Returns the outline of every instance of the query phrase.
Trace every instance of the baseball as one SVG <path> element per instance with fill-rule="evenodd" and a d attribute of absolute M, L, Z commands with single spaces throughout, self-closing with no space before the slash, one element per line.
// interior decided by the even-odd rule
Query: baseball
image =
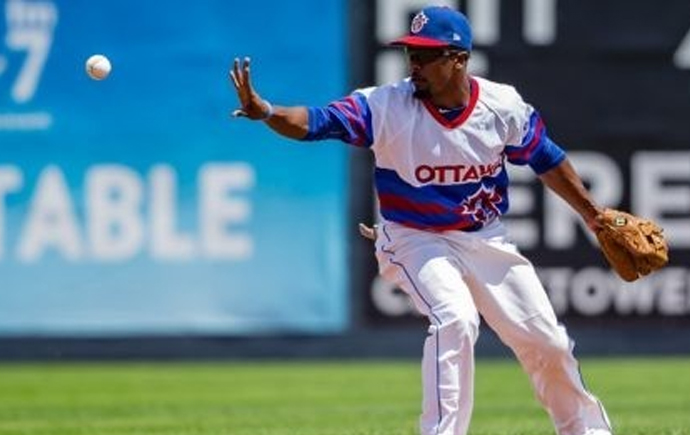
<path fill-rule="evenodd" d="M 111 71 L 111 64 L 108 58 L 100 54 L 96 54 L 88 58 L 85 65 L 87 74 L 91 78 L 95 80 L 102 80 L 106 78 Z"/>

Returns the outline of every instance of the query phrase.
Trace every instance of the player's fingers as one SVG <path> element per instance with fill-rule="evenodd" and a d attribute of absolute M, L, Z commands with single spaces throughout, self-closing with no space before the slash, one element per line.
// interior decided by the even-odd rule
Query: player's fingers
<path fill-rule="evenodd" d="M 240 88 L 242 83 L 241 79 L 242 79 L 240 71 L 240 62 L 239 58 L 235 57 L 232 68 L 230 71 L 230 75 L 234 85 L 238 89 Z"/>
<path fill-rule="evenodd" d="M 235 88 L 235 89 L 239 89 L 240 85 L 238 79 L 233 70 L 232 69 L 229 73 L 230 78 Z"/>
<path fill-rule="evenodd" d="M 237 109 L 231 112 L 231 116 L 236 118 L 237 117 L 248 117 L 248 113 L 245 110 L 241 109 Z"/>
<path fill-rule="evenodd" d="M 249 57 L 245 57 L 242 66 L 242 74 L 243 84 L 249 89 L 251 89 L 252 85 L 251 84 L 251 70 L 250 68 L 251 60 Z"/>
<path fill-rule="evenodd" d="M 375 224 L 372 228 L 362 223 L 359 223 L 358 226 L 359 231 L 362 236 L 368 239 L 372 240 L 376 240 L 377 235 L 376 232 L 376 226 Z"/>

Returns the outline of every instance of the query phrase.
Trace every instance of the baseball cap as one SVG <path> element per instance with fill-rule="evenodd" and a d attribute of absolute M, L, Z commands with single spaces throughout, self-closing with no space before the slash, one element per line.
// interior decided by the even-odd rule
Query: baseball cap
<path fill-rule="evenodd" d="M 409 34 L 391 42 L 391 45 L 411 47 L 426 48 L 454 47 L 470 52 L 472 48 L 472 34 L 469 22 L 465 15 L 458 11 L 445 6 L 430 6 L 419 11 L 412 20 Z"/>

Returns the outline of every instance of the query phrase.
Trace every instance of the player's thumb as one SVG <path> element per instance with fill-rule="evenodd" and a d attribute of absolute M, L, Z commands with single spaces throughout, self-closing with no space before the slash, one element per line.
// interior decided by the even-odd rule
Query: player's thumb
<path fill-rule="evenodd" d="M 234 118 L 241 117 L 249 117 L 248 113 L 245 110 L 241 109 L 236 109 L 231 112 L 231 117 L 236 117 Z"/>

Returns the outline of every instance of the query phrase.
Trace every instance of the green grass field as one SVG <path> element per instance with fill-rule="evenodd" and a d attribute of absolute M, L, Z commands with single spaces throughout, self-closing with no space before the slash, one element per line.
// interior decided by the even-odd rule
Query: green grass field
<path fill-rule="evenodd" d="M 0 435 L 28 434 L 55 435 L 152 435 L 416 435 L 420 396 L 419 368 L 417 362 L 288 362 L 224 363 L 0 364 Z M 690 434 L 690 358 L 660 359 L 584 359 L 582 369 L 589 387 L 604 401 L 620 435 L 671 435 Z M 554 434 L 549 421 L 533 397 L 524 374 L 513 360 L 479 360 L 475 411 L 471 429 L 471 435 L 541 435 Z"/>

